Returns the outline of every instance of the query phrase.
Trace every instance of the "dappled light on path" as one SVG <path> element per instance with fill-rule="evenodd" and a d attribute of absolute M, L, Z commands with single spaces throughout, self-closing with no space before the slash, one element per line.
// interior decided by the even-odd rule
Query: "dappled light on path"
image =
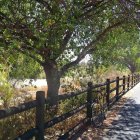
<path fill-rule="evenodd" d="M 140 116 L 140 104 L 136 104 L 134 100 L 130 99 L 129 99 L 127 103 L 123 106 L 117 117 L 118 117 L 118 120 L 114 120 L 110 126 L 104 130 L 106 133 L 104 137 L 103 135 L 103 140 L 111 139 L 118 140 L 132 140 L 136 139 L 134 140 L 140 139 L 140 118 L 139 120 Z"/>
<path fill-rule="evenodd" d="M 86 131 L 82 134 L 81 135 L 77 140 L 140 140 L 140 84 L 134 87 L 134 88 L 124 95 L 124 97 L 117 103 L 116 103 L 108 113 L 107 117 L 103 124 L 104 125 L 99 128 L 94 128 L 94 126 L 88 127 Z"/>
<path fill-rule="evenodd" d="M 103 140 L 112 140 L 110 139 L 119 140 L 136 140 L 140 139 L 140 91 L 140 84 L 137 85 L 137 86 L 133 88 L 130 92 L 131 92 L 131 96 L 129 96 L 129 98 L 125 104 L 121 109 L 116 119 L 114 117 L 114 120 L 109 127 L 105 128 L 104 131 L 104 135 L 102 137 Z"/>

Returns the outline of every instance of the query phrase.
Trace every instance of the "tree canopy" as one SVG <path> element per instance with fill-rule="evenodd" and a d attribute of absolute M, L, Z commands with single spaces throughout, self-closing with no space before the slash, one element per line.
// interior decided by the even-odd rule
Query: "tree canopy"
<path fill-rule="evenodd" d="M 0 5 L 0 47 L 4 47 L 5 49 L 9 49 L 15 53 L 17 51 L 29 56 L 39 63 L 43 67 L 46 74 L 47 81 L 48 85 L 48 96 L 52 98 L 56 97 L 60 83 L 60 77 L 65 74 L 66 71 L 73 66 L 77 65 L 86 55 L 95 51 L 98 43 L 102 41 L 107 34 L 109 32 L 115 28 L 125 25 L 130 26 L 133 24 L 137 26 L 139 25 L 139 20 L 138 11 L 140 7 L 140 1 L 128 0 L 102 0 L 96 1 L 92 0 L 47 0 L 49 1 L 41 0 L 1 0 Z"/>
<path fill-rule="evenodd" d="M 138 29 L 133 26 L 131 28 L 127 29 L 128 28 L 123 28 L 121 27 L 116 29 L 108 34 L 105 39 L 104 42 L 99 43 L 96 50 L 92 56 L 92 64 L 95 66 L 103 65 L 106 66 L 113 65 L 118 67 L 122 69 L 126 69 L 127 68 L 129 69 L 131 73 L 136 73 L 134 72 L 139 71 L 140 57 L 139 53 L 140 49 L 139 50 L 140 37 L 140 33 Z"/>

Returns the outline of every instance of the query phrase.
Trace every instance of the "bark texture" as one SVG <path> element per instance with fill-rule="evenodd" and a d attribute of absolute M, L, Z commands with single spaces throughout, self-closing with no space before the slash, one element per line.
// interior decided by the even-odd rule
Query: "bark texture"
<path fill-rule="evenodd" d="M 57 67 L 57 64 L 54 62 L 48 62 L 50 63 L 45 63 L 44 68 L 44 72 L 45 70 L 46 77 L 48 88 L 47 97 L 51 99 L 51 104 L 57 104 L 58 98 L 59 89 L 60 85 L 60 73 Z"/>

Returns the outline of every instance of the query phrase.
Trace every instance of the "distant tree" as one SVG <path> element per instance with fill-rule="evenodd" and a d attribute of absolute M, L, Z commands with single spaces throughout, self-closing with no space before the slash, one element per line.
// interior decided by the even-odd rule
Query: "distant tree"
<path fill-rule="evenodd" d="M 115 65 L 119 68 L 124 69 L 129 69 L 131 73 L 134 73 L 140 70 L 140 50 L 139 46 L 140 40 L 140 32 L 137 28 L 133 27 L 127 29 L 120 27 L 122 28 L 117 28 L 117 29 L 109 33 L 105 40 L 101 43 L 99 44 L 96 50 L 92 56 L 92 61 L 91 61 L 94 66 L 97 67 L 101 65 L 108 67 L 108 66 L 112 65 L 116 66 Z"/>
<path fill-rule="evenodd" d="M 17 51 L 29 56 L 39 63 L 43 68 L 46 75 L 47 82 L 48 86 L 48 95 L 55 104 L 58 98 L 58 91 L 60 84 L 60 79 L 68 70 L 70 68 L 78 64 L 87 54 L 95 51 L 98 43 L 102 41 L 109 31 L 125 24 L 129 26 L 132 24 L 138 25 L 138 20 L 136 15 L 138 10 L 140 7 L 140 2 L 132 0 L 101 0 L 97 1 L 85 0 L 47 0 L 49 1 L 41 0 L 1 0 L 0 5 L 0 46 L 6 48 L 4 49 L 9 49 L 15 53 Z"/>
<path fill-rule="evenodd" d="M 124 68 L 125 67 L 130 70 L 131 74 L 135 73 L 139 71 L 140 71 L 140 55 L 139 51 L 140 53 L 139 43 L 135 42 L 134 44 L 124 44 L 122 45 L 127 45 L 126 48 L 127 49 L 121 50 L 124 52 L 117 55 L 116 56 L 116 63 L 119 63 L 116 65 L 120 66 L 121 64 Z"/>

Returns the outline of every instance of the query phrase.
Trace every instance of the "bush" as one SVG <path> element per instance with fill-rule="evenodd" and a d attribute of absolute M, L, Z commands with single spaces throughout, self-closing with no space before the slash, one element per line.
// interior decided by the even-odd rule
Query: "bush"
<path fill-rule="evenodd" d="M 14 90 L 10 84 L 9 85 L 8 78 L 8 74 L 6 72 L 2 71 L 0 71 L 0 97 L 3 103 L 4 108 L 10 107 L 9 106 L 11 98 L 14 96 Z"/>

